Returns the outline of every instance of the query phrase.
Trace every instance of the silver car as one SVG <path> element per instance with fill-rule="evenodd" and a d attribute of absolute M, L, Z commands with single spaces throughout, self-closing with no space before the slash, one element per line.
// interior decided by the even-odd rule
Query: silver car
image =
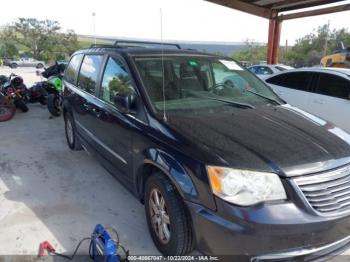
<path fill-rule="evenodd" d="M 21 59 L 12 60 L 10 59 L 6 61 L 6 65 L 7 65 L 12 68 L 23 67 L 35 67 L 39 69 L 44 67 L 45 63 L 44 61 L 40 61 L 33 58 L 19 58 Z"/>

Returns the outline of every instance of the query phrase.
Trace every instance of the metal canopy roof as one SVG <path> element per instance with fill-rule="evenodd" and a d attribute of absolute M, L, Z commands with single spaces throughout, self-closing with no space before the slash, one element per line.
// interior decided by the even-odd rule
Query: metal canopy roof
<path fill-rule="evenodd" d="M 321 9 L 322 5 L 334 3 L 344 3 L 346 0 L 206 0 L 211 2 L 245 12 L 262 17 L 267 18 L 275 18 L 279 13 L 289 11 L 297 11 L 304 8 L 313 7 L 321 7 L 318 9 L 309 11 L 299 12 L 294 12 L 285 15 L 281 15 L 278 17 L 282 20 L 292 19 L 302 17 L 318 15 L 350 10 L 350 4 L 346 4 L 322 8 Z"/>

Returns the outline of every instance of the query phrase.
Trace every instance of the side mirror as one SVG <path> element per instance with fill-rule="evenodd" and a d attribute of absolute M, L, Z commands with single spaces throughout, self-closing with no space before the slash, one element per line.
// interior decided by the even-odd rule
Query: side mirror
<path fill-rule="evenodd" d="M 136 98 L 134 94 L 118 93 L 114 96 L 114 101 L 113 101 L 115 106 L 124 113 L 129 113 L 134 109 L 135 109 L 136 102 Z"/>

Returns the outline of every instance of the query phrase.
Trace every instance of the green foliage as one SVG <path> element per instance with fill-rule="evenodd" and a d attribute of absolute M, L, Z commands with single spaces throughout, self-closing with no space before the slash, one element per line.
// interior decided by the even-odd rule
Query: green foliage
<path fill-rule="evenodd" d="M 66 58 L 70 56 L 72 52 L 73 52 L 79 48 L 76 34 L 72 31 L 68 31 L 67 33 L 62 33 L 60 25 L 57 21 L 47 20 L 38 20 L 34 18 L 20 18 L 12 24 L 6 27 L 2 33 L 2 37 L 5 41 L 14 43 L 17 45 L 23 46 L 25 50 L 29 55 L 37 59 L 50 60 L 54 60 Z"/>
<path fill-rule="evenodd" d="M 120 73 L 119 74 L 111 80 L 108 85 L 109 90 L 115 92 L 113 93 L 132 94 L 132 90 L 131 86 L 130 79 L 127 75 L 124 75 Z"/>
<path fill-rule="evenodd" d="M 14 44 L 10 42 L 3 42 L 1 46 L 0 47 L 0 57 L 9 58 L 11 58 L 18 55 L 19 52 L 15 44 Z"/>
<path fill-rule="evenodd" d="M 262 46 L 252 40 L 247 39 L 245 42 L 246 46 L 246 48 L 240 51 L 233 54 L 232 57 L 233 58 L 239 61 L 249 61 L 255 64 L 260 62 L 261 61 L 265 61 L 267 56 L 266 46 Z"/>
<path fill-rule="evenodd" d="M 350 32 L 344 28 L 337 30 L 331 29 L 329 24 L 325 24 L 312 31 L 312 32 L 297 40 L 294 46 L 287 49 L 287 53 L 285 47 L 280 47 L 280 57 L 279 61 L 288 64 L 296 66 L 308 66 L 319 65 L 321 59 L 324 55 L 328 55 L 335 51 L 338 43 L 342 41 L 346 47 L 350 47 Z M 267 46 L 260 46 L 251 41 L 247 40 L 246 43 L 247 48 L 239 52 L 233 54 L 232 57 L 241 61 L 248 61 L 255 63 L 266 59 Z"/>

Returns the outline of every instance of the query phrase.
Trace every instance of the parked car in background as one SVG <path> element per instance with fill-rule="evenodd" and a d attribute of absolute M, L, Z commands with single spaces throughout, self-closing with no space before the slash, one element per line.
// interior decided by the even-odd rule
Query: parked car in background
<path fill-rule="evenodd" d="M 285 103 L 264 83 L 230 58 L 195 51 L 137 47 L 134 43 L 130 49 L 126 46 L 97 46 L 74 53 L 65 71 L 63 94 L 63 111 L 67 144 L 72 150 L 85 149 L 98 159 L 102 165 L 133 193 L 145 206 L 145 212 L 149 231 L 156 246 L 164 255 L 188 255 L 195 247 L 201 253 L 217 255 L 237 255 L 224 261 L 236 261 L 241 258 L 245 261 L 308 261 L 319 259 L 349 247 L 350 241 L 350 189 L 350 136 L 343 131 L 333 132 L 317 122 L 317 118 Z M 234 86 L 224 83 L 225 79 L 231 80 Z M 194 261 L 189 255 L 185 260 Z"/>
<path fill-rule="evenodd" d="M 255 65 L 248 67 L 248 70 L 255 74 L 259 77 L 263 79 L 277 73 L 279 73 L 283 71 L 294 69 L 293 67 L 281 64 L 272 65 L 266 64 L 258 64 L 260 65 Z"/>
<path fill-rule="evenodd" d="M 12 68 L 23 67 L 35 67 L 39 69 L 44 67 L 45 63 L 44 61 L 40 61 L 33 58 L 22 58 L 18 59 L 7 59 L 4 64 Z"/>
<path fill-rule="evenodd" d="M 307 68 L 292 70 L 287 72 L 283 72 L 272 77 L 266 79 L 266 81 L 278 95 L 290 104 L 298 107 L 306 111 L 319 116 L 335 124 L 350 133 L 350 69 L 332 68 Z"/>

